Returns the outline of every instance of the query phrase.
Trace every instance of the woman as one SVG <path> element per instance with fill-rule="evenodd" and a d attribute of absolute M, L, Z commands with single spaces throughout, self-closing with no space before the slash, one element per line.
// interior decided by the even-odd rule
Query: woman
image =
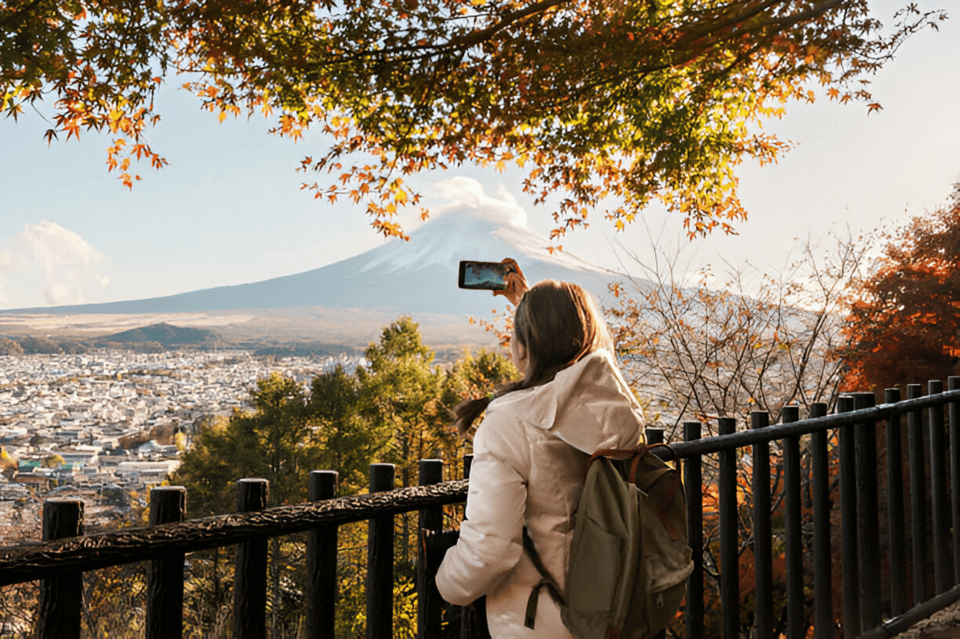
<path fill-rule="evenodd" d="M 485 410 L 485 417 L 475 434 L 466 514 L 457 544 L 448 551 L 437 573 L 437 586 L 444 599 L 455 605 L 467 605 L 486 594 L 487 621 L 492 638 L 573 638 L 561 622 L 559 608 L 544 588 L 540 592 L 534 629 L 525 628 L 524 617 L 528 598 L 541 576 L 523 549 L 522 535 L 525 525 L 544 565 L 563 590 L 576 510 L 589 457 L 595 450 L 632 448 L 641 443 L 644 419 L 640 408 L 619 371 L 605 324 L 590 296 L 579 285 L 545 280 L 528 291 L 519 269 L 509 275 L 507 297 L 517 305 L 510 351 L 524 378 L 503 388 L 492 401 L 486 398 L 466 402 L 457 408 L 457 424 L 463 434 L 469 431 L 473 421 Z"/>

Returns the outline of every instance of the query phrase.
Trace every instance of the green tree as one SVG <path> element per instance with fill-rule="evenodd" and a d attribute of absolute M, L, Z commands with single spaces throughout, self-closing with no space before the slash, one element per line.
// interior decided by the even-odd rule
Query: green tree
<path fill-rule="evenodd" d="M 405 315 L 384 329 L 379 343 L 371 343 L 365 353 L 367 364 L 357 370 L 365 416 L 381 429 L 390 433 L 391 439 L 383 453 L 381 461 L 397 464 L 398 483 L 402 486 L 416 485 L 418 460 L 432 457 L 443 458 L 455 451 L 456 439 L 448 427 L 449 421 L 438 412 L 437 401 L 441 390 L 442 374 L 432 366 L 434 354 L 422 341 L 417 324 Z"/>
<path fill-rule="evenodd" d="M 493 393 L 500 384 L 520 378 L 520 373 L 510 359 L 498 350 L 482 349 L 475 355 L 467 351 L 447 369 L 442 383 L 439 407 L 441 416 L 449 423 L 454 419 L 453 409 L 464 399 L 475 399 Z M 458 456 L 457 461 L 462 461 Z"/>
<path fill-rule="evenodd" d="M 308 409 L 308 398 L 302 386 L 296 380 L 274 373 L 269 378 L 258 380 L 256 391 L 252 393 L 255 411 L 253 415 L 238 416 L 237 421 L 242 431 L 249 429 L 256 442 L 255 452 L 259 453 L 263 466 L 262 476 L 270 481 L 271 503 L 278 505 L 305 501 L 310 471 L 316 468 L 320 455 L 320 449 L 313 437 L 313 427 Z"/>
<path fill-rule="evenodd" d="M 139 636 L 144 633 L 144 613 L 146 598 L 146 572 L 144 564 L 126 564 L 84 573 L 84 585 L 82 619 L 88 637 L 114 637 Z"/>
<path fill-rule="evenodd" d="M 312 381 L 308 410 L 314 425 L 314 431 L 321 454 L 318 468 L 336 470 L 339 474 L 339 494 L 344 495 L 362 492 L 367 487 L 369 466 L 388 444 L 392 433 L 382 427 L 378 428 L 362 414 L 362 397 L 360 384 L 356 374 L 348 374 L 339 364 L 334 370 L 317 375 Z"/>
<path fill-rule="evenodd" d="M 235 411 L 227 421 L 220 420 L 200 430 L 194 442 L 194 448 L 184 453 L 181 465 L 172 481 L 188 488 L 188 507 L 193 515 L 216 514 L 234 512 L 236 507 L 236 480 L 245 477 L 259 477 L 269 481 L 271 505 L 304 502 L 307 496 L 308 474 L 320 464 L 320 448 L 314 440 L 306 393 L 298 381 L 276 374 L 259 380 L 251 393 L 252 411 Z M 269 566 L 271 624 L 275 632 L 282 633 L 296 626 L 300 613 L 296 600 L 302 593 L 302 571 L 297 567 L 302 561 L 302 549 L 297 539 L 273 538 L 271 542 L 272 561 Z M 197 582 L 195 592 L 211 592 L 207 605 L 194 606 L 202 609 L 201 617 L 209 622 L 218 618 L 218 611 L 225 594 L 220 587 L 220 551 L 215 551 L 206 555 L 206 566 L 198 565 L 195 575 L 200 579 L 205 576 L 207 584 Z M 229 573 L 229 565 L 221 568 Z"/>
<path fill-rule="evenodd" d="M 816 85 L 831 99 L 864 101 L 870 110 L 879 108 L 860 83 L 889 61 L 907 36 L 946 17 L 944 11 L 922 13 L 912 3 L 895 15 L 893 28 L 884 32 L 866 0 L 693 0 L 682 2 L 542 0 L 519 4 L 500 0 L 351 0 L 347 2 L 232 0 L 140 3 L 134 0 L 13 0 L 0 6 L 0 111 L 15 117 L 25 108 L 52 99 L 53 125 L 46 137 L 78 137 L 82 129 L 109 132 L 108 165 L 129 186 L 139 177 L 131 172 L 131 159 L 146 159 L 157 168 L 166 162 L 146 144 L 145 130 L 159 119 L 153 99 L 158 85 L 178 72 L 188 75 L 186 86 L 218 117 L 261 111 L 273 120 L 273 132 L 297 140 L 311 129 L 333 141 L 319 159 L 304 158 L 303 169 L 330 172 L 330 184 L 315 184 L 317 196 L 366 202 L 374 227 L 388 236 L 403 232 L 391 218 L 398 207 L 419 201 L 403 182 L 403 175 L 469 162 L 504 167 L 509 161 L 526 172 L 525 189 L 540 201 L 560 189 L 556 234 L 584 224 L 589 208 L 600 206 L 617 227 L 631 220 L 653 199 L 686 216 L 692 234 L 731 224 L 746 214 L 737 194 L 736 166 L 745 160 L 774 161 L 788 146 L 759 129 L 763 118 L 779 117 L 788 101 L 814 99 Z"/>
<path fill-rule="evenodd" d="M 406 315 L 383 329 L 379 343 L 371 343 L 365 353 L 366 365 L 357 368 L 357 378 L 362 399 L 362 413 L 376 431 L 390 434 L 379 461 L 396 464 L 398 486 L 405 487 L 417 484 L 419 459 L 428 458 L 452 459 L 456 457 L 456 439 L 438 415 L 437 408 L 443 374 L 432 366 L 434 354 L 423 342 L 417 325 Z M 407 609 L 416 595 L 414 587 L 417 529 L 416 512 L 397 516 L 398 535 L 395 547 L 395 600 L 400 609 Z"/>
<path fill-rule="evenodd" d="M 246 477 L 259 477 L 270 481 L 270 500 L 273 505 L 303 502 L 306 498 L 309 471 L 317 468 L 322 452 L 313 437 L 313 427 L 308 409 L 308 398 L 303 388 L 295 380 L 275 374 L 259 380 L 251 393 L 252 411 L 235 410 L 229 418 L 208 420 L 201 426 L 190 449 L 183 454 L 181 465 L 173 477 L 174 483 L 190 487 L 188 506 L 193 517 L 234 512 L 236 505 L 236 480 Z"/>

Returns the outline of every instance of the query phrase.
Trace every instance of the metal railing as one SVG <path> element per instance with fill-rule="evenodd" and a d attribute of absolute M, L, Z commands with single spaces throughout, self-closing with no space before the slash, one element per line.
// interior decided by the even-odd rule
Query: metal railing
<path fill-rule="evenodd" d="M 785 407 L 781 424 L 769 426 L 766 412 L 752 412 L 749 430 L 735 432 L 735 420 L 719 419 L 717 437 L 700 439 L 701 423 L 685 423 L 685 441 L 671 446 L 685 468 L 690 538 L 695 557 L 704 557 L 702 474 L 705 456 L 715 455 L 718 503 L 720 636 L 733 639 L 741 634 L 739 571 L 721 568 L 737 565 L 744 545 L 753 547 L 755 604 L 752 629 L 758 639 L 769 639 L 782 633 L 789 639 L 805 637 L 811 624 L 817 639 L 834 638 L 841 628 L 844 637 L 892 637 L 960 598 L 960 425 L 958 421 L 960 377 L 950 377 L 948 392 L 943 393 L 941 381 L 930 381 L 928 396 L 921 396 L 921 385 L 908 385 L 908 399 L 901 401 L 897 388 L 886 391 L 883 405 L 875 406 L 872 392 L 840 396 L 835 414 L 827 416 L 826 404 L 812 404 L 809 418 L 801 421 L 797 407 Z M 748 448 L 752 491 L 752 536 L 745 540 L 738 533 L 741 504 L 738 500 L 737 450 Z M 704 637 L 703 562 L 690 578 L 685 616 L 687 638 Z M 833 570 L 837 568 L 832 546 L 838 542 L 842 590 L 842 610 L 833 610 Z M 785 620 L 774 633 L 774 592 L 783 591 Z M 773 583 L 773 560 L 783 560 L 783 582 Z M 777 472 L 771 475 L 771 445 L 778 444 Z M 802 502 L 804 487 L 813 512 L 805 517 Z M 809 458 L 808 472 L 801 463 L 801 442 Z M 771 483 L 776 485 L 777 508 L 771 504 Z M 884 460 L 878 460 L 878 440 L 886 447 Z M 782 513 L 776 533 L 772 530 L 773 515 Z M 812 603 L 813 619 L 806 613 L 805 603 Z M 839 501 L 839 535 L 834 527 Z M 902 443 L 906 437 L 908 451 L 904 459 Z M 911 522 L 909 539 L 904 523 Z M 887 517 L 881 517 L 881 498 Z"/>

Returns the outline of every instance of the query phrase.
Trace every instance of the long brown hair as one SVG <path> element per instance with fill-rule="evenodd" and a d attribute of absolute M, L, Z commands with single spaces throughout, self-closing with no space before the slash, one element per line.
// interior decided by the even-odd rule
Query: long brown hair
<path fill-rule="evenodd" d="M 527 352 L 527 366 L 523 379 L 504 384 L 496 391 L 495 398 L 510 392 L 548 383 L 560 371 L 575 363 L 588 354 L 600 348 L 612 349 L 612 344 L 605 324 L 591 296 L 579 286 L 573 283 L 547 280 L 534 285 L 522 298 L 515 313 L 513 339 L 517 339 Z M 494 397 L 484 397 L 462 402 L 454 411 L 456 426 L 461 434 L 466 434 Z"/>

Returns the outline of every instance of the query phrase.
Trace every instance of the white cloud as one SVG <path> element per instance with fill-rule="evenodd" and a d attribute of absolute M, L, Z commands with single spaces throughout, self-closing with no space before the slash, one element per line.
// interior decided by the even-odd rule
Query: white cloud
<path fill-rule="evenodd" d="M 0 248 L 0 272 L 5 271 L 12 271 L 23 265 L 18 254 L 9 248 Z"/>
<path fill-rule="evenodd" d="M 438 182 L 434 185 L 438 195 L 448 202 L 435 210 L 439 213 L 452 209 L 465 207 L 476 209 L 481 216 L 495 222 L 510 224 L 516 226 L 525 226 L 527 222 L 527 214 L 519 205 L 513 196 L 501 185 L 498 190 L 499 199 L 486 195 L 480 182 L 471 178 L 460 176 Z"/>
<path fill-rule="evenodd" d="M 105 286 L 109 284 L 109 277 L 98 272 L 98 265 L 104 260 L 104 256 L 78 234 L 51 221 L 42 220 L 34 225 L 26 224 L 23 231 L 9 240 L 0 240 L 0 273 L 16 273 L 15 277 L 0 278 L 0 298 L 5 302 L 28 306 L 37 305 L 36 290 L 40 290 L 47 305 L 57 305 L 82 303 L 84 286 Z"/>

